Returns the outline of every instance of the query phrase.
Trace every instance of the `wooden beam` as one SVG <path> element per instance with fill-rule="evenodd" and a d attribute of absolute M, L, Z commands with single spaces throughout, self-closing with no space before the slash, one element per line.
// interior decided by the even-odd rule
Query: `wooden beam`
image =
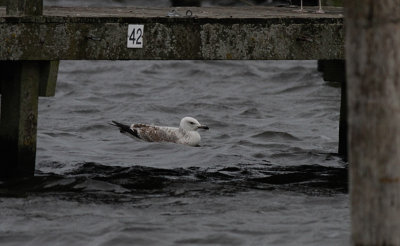
<path fill-rule="evenodd" d="M 400 82 L 400 28 L 398 20 L 400 19 L 400 0 L 375 1 L 355 0 L 346 0 L 345 4 L 346 34 L 346 60 L 349 120 L 349 153 L 352 236 L 353 245 L 400 245 Z"/>
<path fill-rule="evenodd" d="M 3 62 L 1 67 L 2 73 L 1 86 L 2 90 L 1 103 L 0 140 L 1 157 L 0 155 L 0 177 L 4 178 L 32 176 L 35 168 L 37 126 L 39 85 L 40 73 L 40 63 L 32 61 L 15 61 L 13 62 Z"/>

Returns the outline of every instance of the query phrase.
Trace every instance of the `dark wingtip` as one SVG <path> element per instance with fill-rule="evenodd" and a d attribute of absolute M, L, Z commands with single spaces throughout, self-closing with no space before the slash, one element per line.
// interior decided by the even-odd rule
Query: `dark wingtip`
<path fill-rule="evenodd" d="M 110 123 L 109 121 L 108 124 L 113 126 L 117 126 L 116 122 L 117 123 L 118 122 L 113 121 Z"/>
<path fill-rule="evenodd" d="M 108 124 L 124 129 L 127 128 L 131 128 L 129 126 L 115 121 L 110 121 L 113 122 Z"/>
<path fill-rule="evenodd" d="M 139 136 L 137 131 L 136 130 L 132 130 L 129 125 L 126 125 L 115 121 L 111 121 L 113 122 L 108 124 L 118 127 L 120 131 L 120 133 L 128 133 L 132 135 L 137 138 L 140 138 L 140 136 Z"/>

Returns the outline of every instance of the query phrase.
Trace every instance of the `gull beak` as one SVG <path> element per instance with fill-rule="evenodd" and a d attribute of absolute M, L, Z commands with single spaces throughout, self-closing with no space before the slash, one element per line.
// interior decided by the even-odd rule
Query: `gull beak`
<path fill-rule="evenodd" d="M 205 125 L 200 125 L 199 127 L 198 125 L 198 129 L 210 130 L 209 129 L 209 127 Z"/>

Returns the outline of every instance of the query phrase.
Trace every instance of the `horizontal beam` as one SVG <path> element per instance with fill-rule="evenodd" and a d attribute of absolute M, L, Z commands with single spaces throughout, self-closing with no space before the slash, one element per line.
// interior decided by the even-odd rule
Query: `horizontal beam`
<path fill-rule="evenodd" d="M 320 15 L 313 13 L 314 9 L 304 14 L 295 12 L 292 8 L 263 7 L 241 8 L 189 8 L 175 8 L 178 16 L 166 17 L 172 9 L 166 8 L 155 8 L 151 9 L 131 8 L 94 9 L 82 8 L 54 8 L 45 8 L 43 16 L 6 16 L 4 10 L 0 9 L 0 60 L 132 60 L 195 59 L 212 60 L 227 59 L 250 60 L 283 60 L 344 59 L 344 32 L 341 8 L 326 8 L 327 14 Z M 128 24 L 144 24 L 143 48 L 127 48 Z"/>

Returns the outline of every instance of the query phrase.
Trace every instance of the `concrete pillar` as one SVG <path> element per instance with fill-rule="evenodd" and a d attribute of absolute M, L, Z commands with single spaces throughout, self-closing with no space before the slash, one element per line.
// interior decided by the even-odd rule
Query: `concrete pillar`
<path fill-rule="evenodd" d="M 0 134 L 0 178 L 8 178 L 33 176 L 35 168 L 36 145 L 38 110 L 38 96 L 53 96 L 55 92 L 55 86 L 57 77 L 59 61 L 0 61 L 0 83 L 1 103 Z M 43 0 L 6 0 L 7 15 L 14 15 L 19 16 L 28 15 L 33 16 L 42 14 L 43 8 Z"/>
<path fill-rule="evenodd" d="M 345 4 L 346 48 L 346 60 L 349 120 L 349 145 L 350 183 L 352 230 L 352 239 L 353 245 L 400 245 L 400 71 L 400 22 L 400 0 L 387 0 L 383 1 L 369 0 L 346 0 Z"/>
<path fill-rule="evenodd" d="M 38 117 L 38 96 L 54 96 L 56 84 L 59 61 L 0 61 L 0 93 L 2 94 L 1 101 L 0 136 L 0 178 L 7 178 L 31 176 L 34 175 L 36 150 L 37 121 Z"/>
<path fill-rule="evenodd" d="M 338 153 L 346 162 L 348 159 L 348 141 L 347 110 L 347 102 L 346 81 L 345 60 L 318 60 L 318 71 L 323 72 L 323 79 L 326 81 L 339 82 L 341 87 L 341 102 L 340 109 L 339 132 L 339 136 Z"/>
<path fill-rule="evenodd" d="M 0 147 L 1 151 L 0 162 L 0 178 L 32 176 L 34 172 L 35 164 L 37 120 L 38 104 L 40 69 L 40 64 L 36 62 L 26 61 L 16 61 L 14 62 L 2 62 L 0 71 L 2 75 L 1 84 L 1 111 L 0 134 Z"/>
<path fill-rule="evenodd" d="M 348 117 L 347 102 L 348 104 L 347 95 L 347 84 L 345 79 L 341 84 L 341 100 L 340 109 L 339 130 L 339 135 L 338 154 L 346 161 L 348 161 L 348 125 L 347 120 L 348 122 Z"/>
<path fill-rule="evenodd" d="M 40 75 L 39 96 L 48 97 L 50 97 L 55 95 L 56 83 L 58 75 L 59 61 L 39 61 L 40 65 Z"/>

